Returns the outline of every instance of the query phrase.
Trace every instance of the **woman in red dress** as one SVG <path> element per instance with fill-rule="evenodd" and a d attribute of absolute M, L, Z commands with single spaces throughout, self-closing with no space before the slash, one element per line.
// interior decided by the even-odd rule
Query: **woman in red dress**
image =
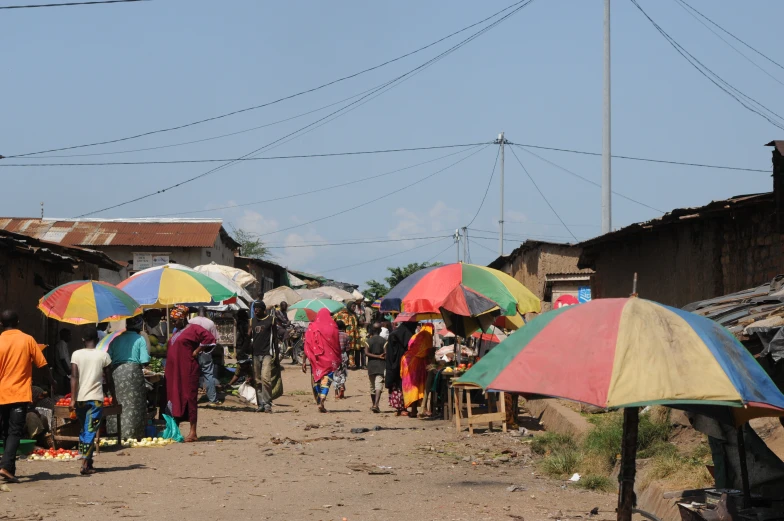
<path fill-rule="evenodd" d="M 211 333 L 202 327 L 195 324 L 187 324 L 188 307 L 184 306 L 177 306 L 171 312 L 171 318 L 176 331 L 172 336 L 169 343 L 165 373 L 167 395 L 171 414 L 178 423 L 185 421 L 190 422 L 190 434 L 185 438 L 185 442 L 193 442 L 198 441 L 197 432 L 197 404 L 200 370 L 198 359 L 199 354 L 206 346 L 216 345 L 216 339 Z"/>

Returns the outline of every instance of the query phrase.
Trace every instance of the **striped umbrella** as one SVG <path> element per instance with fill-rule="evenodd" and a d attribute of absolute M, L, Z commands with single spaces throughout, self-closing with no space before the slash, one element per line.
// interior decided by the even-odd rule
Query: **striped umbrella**
<path fill-rule="evenodd" d="M 484 389 L 567 399 L 604 408 L 624 408 L 624 441 L 621 454 L 621 484 L 618 519 L 631 519 L 638 424 L 638 407 L 650 405 L 664 405 L 694 411 L 738 427 L 754 417 L 784 416 L 784 396 L 757 361 L 732 334 L 714 321 L 679 309 L 633 297 L 625 299 L 602 299 L 575 306 L 567 306 L 536 318 L 496 347 L 456 381 L 455 385 L 476 385 Z M 748 477 L 744 475 L 744 496 L 749 499 Z M 745 469 L 745 450 L 740 450 L 741 469 Z"/>
<path fill-rule="evenodd" d="M 126 319 L 139 314 L 142 310 L 139 303 L 127 293 L 108 283 L 96 281 L 74 281 L 62 285 L 49 292 L 39 300 L 38 308 L 48 317 L 64 322 L 74 324 L 85 324 Z"/>
<path fill-rule="evenodd" d="M 540 312 L 541 308 L 540 300 L 517 280 L 500 271 L 477 265 L 460 263 L 426 268 L 409 276 L 392 289 L 381 301 L 381 312 L 392 311 L 414 313 L 440 313 L 452 331 L 463 337 L 481 327 L 485 328 L 492 324 L 497 315 L 510 316 L 532 312 Z M 461 316 L 473 320 L 459 320 Z"/>
<path fill-rule="evenodd" d="M 147 308 L 161 308 L 183 303 L 217 303 L 236 297 L 236 293 L 227 288 L 208 276 L 184 266 L 176 264 L 168 264 L 162 266 L 150 268 L 139 272 L 122 282 L 117 286 L 132 296 L 143 306 Z"/>

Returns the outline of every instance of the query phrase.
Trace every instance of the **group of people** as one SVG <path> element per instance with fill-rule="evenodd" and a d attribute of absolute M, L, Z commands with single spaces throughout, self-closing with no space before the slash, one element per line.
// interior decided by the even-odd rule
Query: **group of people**
<path fill-rule="evenodd" d="M 373 322 L 367 326 L 367 339 L 361 347 L 362 356 L 357 367 L 366 366 L 370 385 L 371 411 L 379 414 L 383 389 L 388 389 L 389 404 L 398 416 L 425 417 L 431 415 L 427 406 L 428 374 L 427 367 L 434 354 L 432 324 L 419 325 L 415 322 L 402 322 L 393 329 L 391 323 Z M 305 333 L 305 357 L 301 370 L 306 373 L 309 364 L 313 383 L 313 395 L 320 412 L 326 412 L 325 404 L 330 388 L 334 386 L 336 399 L 344 398 L 349 366 L 349 354 L 354 340 L 349 332 L 350 327 L 359 328 L 355 323 L 348 325 L 344 322 L 346 312 L 337 313 L 334 318 L 327 309 L 321 309 Z M 424 411 L 420 416 L 417 409 L 424 404 Z"/>

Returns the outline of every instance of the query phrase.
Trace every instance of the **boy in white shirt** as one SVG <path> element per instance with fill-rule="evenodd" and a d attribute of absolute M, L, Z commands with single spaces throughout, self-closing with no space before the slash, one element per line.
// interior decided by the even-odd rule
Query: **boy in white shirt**
<path fill-rule="evenodd" d="M 97 328 L 88 326 L 83 333 L 84 348 L 75 351 L 71 357 L 71 412 L 75 412 L 82 426 L 79 438 L 79 451 L 83 459 L 83 463 L 80 473 L 85 476 L 96 472 L 93 466 L 93 456 L 95 449 L 95 441 L 101 421 L 104 396 L 102 382 L 105 377 L 112 397 L 116 404 L 116 397 L 114 385 L 110 369 L 111 359 L 105 351 L 95 349 L 98 339 Z"/>

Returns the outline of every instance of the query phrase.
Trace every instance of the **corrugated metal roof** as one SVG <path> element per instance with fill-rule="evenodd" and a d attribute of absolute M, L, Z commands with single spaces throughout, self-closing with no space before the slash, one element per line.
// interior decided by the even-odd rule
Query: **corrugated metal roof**
<path fill-rule="evenodd" d="M 31 236 L 41 240 L 69 246 L 87 246 L 91 247 L 114 246 L 206 247 L 213 247 L 219 235 L 226 242 L 232 246 L 237 245 L 222 228 L 222 220 L 168 220 L 157 222 L 148 219 L 130 220 L 72 220 L 9 218 L 0 218 L 0 229 Z"/>

